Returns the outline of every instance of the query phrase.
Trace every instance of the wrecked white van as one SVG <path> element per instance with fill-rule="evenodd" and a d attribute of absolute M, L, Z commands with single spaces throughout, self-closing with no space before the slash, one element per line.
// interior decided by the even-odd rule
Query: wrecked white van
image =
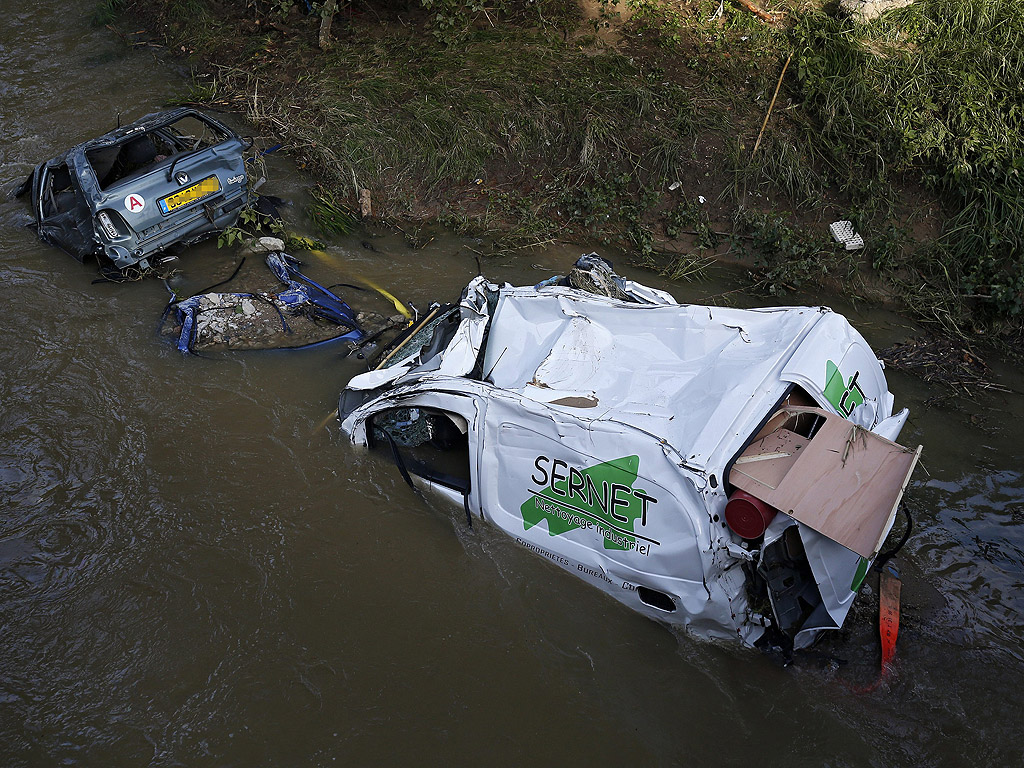
<path fill-rule="evenodd" d="M 870 565 L 892 527 L 898 504 L 919 454 L 893 443 L 909 413 L 895 415 L 880 362 L 846 319 L 826 308 L 798 307 L 749 310 L 679 304 L 663 292 L 619 278 L 606 269 L 610 295 L 597 295 L 561 280 L 530 287 L 497 286 L 478 276 L 467 286 L 459 305 L 438 306 L 387 350 L 375 369 L 352 379 L 339 400 L 342 428 L 353 442 L 386 452 L 409 481 L 439 493 L 507 532 L 518 544 L 579 576 L 652 618 L 683 626 L 695 636 L 793 648 L 807 647 L 823 630 L 840 628 Z"/>

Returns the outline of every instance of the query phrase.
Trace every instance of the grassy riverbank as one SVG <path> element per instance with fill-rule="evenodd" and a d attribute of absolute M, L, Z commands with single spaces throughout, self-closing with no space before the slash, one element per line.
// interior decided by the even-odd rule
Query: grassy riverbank
<path fill-rule="evenodd" d="M 319 16 L 302 14 L 303 0 L 107 0 L 128 39 L 156 41 L 190 62 L 198 72 L 191 101 L 237 108 L 308 166 L 338 203 L 355 206 L 356 188 L 369 188 L 378 215 L 413 221 L 433 220 L 490 236 L 501 250 L 557 238 L 602 238 L 630 245 L 640 261 L 682 277 L 696 275 L 713 257 L 742 260 L 765 292 L 780 293 L 808 281 L 836 279 L 851 293 L 897 295 L 919 315 L 956 332 L 1019 328 L 1024 301 L 1024 117 L 1019 98 L 1024 69 L 1024 9 L 1010 0 L 923 0 L 864 25 L 816 2 L 773 2 L 770 23 L 737 5 L 705 1 L 630 0 L 629 6 L 577 5 L 575 0 L 367 2 L 344 6 L 334 19 L 330 49 L 318 47 Z M 863 251 L 847 252 L 832 242 L 827 225 L 837 219 L 851 219 L 867 241 Z M 786 75 L 764 132 L 760 131 L 787 59 Z"/>

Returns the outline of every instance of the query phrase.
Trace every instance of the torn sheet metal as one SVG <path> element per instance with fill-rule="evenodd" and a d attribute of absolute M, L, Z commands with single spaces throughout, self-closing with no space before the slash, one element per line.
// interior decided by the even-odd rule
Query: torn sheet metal
<path fill-rule="evenodd" d="M 788 307 L 750 310 L 678 304 L 664 293 L 612 281 L 617 299 L 600 286 L 596 294 L 552 280 L 533 287 L 498 286 L 479 276 L 466 287 L 461 304 L 431 317 L 384 356 L 377 369 L 351 379 L 338 405 L 344 431 L 355 442 L 382 451 L 412 478 L 507 532 L 517 543 L 595 585 L 645 615 L 685 627 L 696 636 L 799 648 L 842 624 L 876 549 L 865 558 L 778 510 L 772 510 L 754 536 L 744 540 L 726 521 L 731 495 L 730 470 L 754 439 L 785 424 L 813 441 L 814 419 L 787 422 L 786 406 L 816 406 L 821 414 L 857 415 L 867 428 L 884 425 L 889 438 L 901 427 L 906 414 L 895 417 L 880 363 L 848 321 L 823 307 Z M 413 434 L 408 425 L 425 418 L 432 427 Z M 446 427 L 457 416 L 468 426 L 464 432 Z M 854 382 L 859 387 L 857 401 L 849 393 Z M 882 540 L 894 522 L 886 518 Z"/>

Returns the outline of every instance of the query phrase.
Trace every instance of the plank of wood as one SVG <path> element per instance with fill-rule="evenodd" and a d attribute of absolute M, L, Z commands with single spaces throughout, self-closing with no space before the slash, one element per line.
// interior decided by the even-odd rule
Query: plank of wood
<path fill-rule="evenodd" d="M 891 523 L 921 451 L 920 447 L 913 451 L 861 428 L 843 418 L 814 407 L 786 406 L 769 421 L 778 428 L 766 435 L 762 431 L 731 467 L 729 482 L 813 529 L 865 557 L 876 554 Z M 796 424 L 789 418 L 801 414 L 819 415 L 824 421 L 811 440 L 780 426 Z"/>
<path fill-rule="evenodd" d="M 792 466 L 775 488 L 756 495 L 764 501 L 817 531 L 865 557 L 873 556 L 917 459 L 916 453 L 863 429 L 840 417 L 829 414 L 824 424 L 797 457 Z"/>
<path fill-rule="evenodd" d="M 809 443 L 808 439 L 786 429 L 778 429 L 751 444 L 734 463 L 729 476 L 730 483 L 761 499 L 761 492 L 775 490 L 794 464 L 799 454 Z"/>

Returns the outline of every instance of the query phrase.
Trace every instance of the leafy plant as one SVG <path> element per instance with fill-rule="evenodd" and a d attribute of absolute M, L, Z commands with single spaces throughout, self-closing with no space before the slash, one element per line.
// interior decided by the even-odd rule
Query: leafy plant
<path fill-rule="evenodd" d="M 710 221 L 705 209 L 699 201 L 694 199 L 685 199 L 680 201 L 664 215 L 664 226 L 666 235 L 670 238 L 677 239 L 683 234 L 692 234 L 696 237 L 695 246 L 700 249 L 707 249 L 714 248 L 718 242 L 718 237 L 711 228 Z"/>
<path fill-rule="evenodd" d="M 630 22 L 635 33 L 653 40 L 661 47 L 672 49 L 677 48 L 683 40 L 684 22 L 677 7 L 658 0 L 628 0 L 633 12 Z"/>
<path fill-rule="evenodd" d="M 490 4 L 484 0 L 420 0 L 422 7 L 431 12 L 430 30 L 438 40 L 448 45 L 457 43 L 464 39 L 473 21 L 482 16 L 489 19 L 491 13 L 497 14 L 502 12 L 505 0 L 494 0 Z"/>
<path fill-rule="evenodd" d="M 791 226 L 783 216 L 773 213 L 760 213 L 741 209 L 736 217 L 739 226 L 750 233 L 749 246 L 760 282 L 771 295 L 779 295 L 798 288 L 805 283 L 826 275 L 838 274 L 841 278 L 854 279 L 857 265 L 845 251 L 839 252 L 833 242 Z"/>
<path fill-rule="evenodd" d="M 358 226 L 358 218 L 356 213 L 346 206 L 337 203 L 329 191 L 322 187 L 318 187 L 311 191 L 312 201 L 308 207 L 308 212 L 314 224 L 324 233 L 337 234 L 349 234 Z"/>
<path fill-rule="evenodd" d="M 235 225 L 226 228 L 219 234 L 217 244 L 218 248 L 230 247 L 266 235 L 279 237 L 283 242 L 286 250 L 310 250 L 322 248 L 324 244 L 319 241 L 296 233 L 288 229 L 282 220 L 261 212 L 250 206 L 246 206 L 240 213 Z"/>

